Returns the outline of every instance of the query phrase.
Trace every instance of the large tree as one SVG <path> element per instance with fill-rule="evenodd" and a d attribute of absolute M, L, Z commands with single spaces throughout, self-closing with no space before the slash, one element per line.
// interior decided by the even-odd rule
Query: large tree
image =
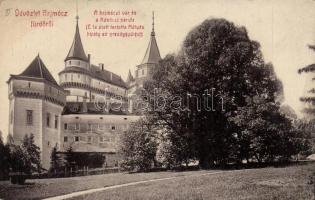
<path fill-rule="evenodd" d="M 178 55 L 167 55 L 154 70 L 152 80 L 145 83 L 144 87 L 147 93 L 151 97 L 147 114 L 154 117 L 157 125 L 170 130 L 168 137 L 170 144 L 175 144 L 184 139 L 184 147 L 181 152 L 185 151 L 186 159 L 198 159 L 201 167 L 208 167 L 212 165 L 224 165 L 230 162 L 240 162 L 254 155 L 250 150 L 254 144 L 259 145 L 255 148 L 263 152 L 260 148 L 267 140 L 260 140 L 259 133 L 264 133 L 266 138 L 276 139 L 281 143 L 282 135 L 289 137 L 290 121 L 280 114 L 280 105 L 283 98 L 282 85 L 275 73 L 272 65 L 264 62 L 259 43 L 250 39 L 245 28 L 236 26 L 232 23 L 222 19 L 210 19 L 193 29 L 187 36 Z M 251 130 L 252 124 L 260 125 L 260 130 L 255 131 Z M 269 153 L 273 147 L 265 151 Z"/>
<path fill-rule="evenodd" d="M 132 171 L 146 171 L 150 169 L 156 162 L 157 142 L 157 133 L 151 123 L 147 118 L 140 118 L 139 120 L 132 124 L 126 132 L 122 134 L 120 139 L 121 143 L 120 148 L 120 153 L 123 159 L 121 165 L 122 168 Z"/>

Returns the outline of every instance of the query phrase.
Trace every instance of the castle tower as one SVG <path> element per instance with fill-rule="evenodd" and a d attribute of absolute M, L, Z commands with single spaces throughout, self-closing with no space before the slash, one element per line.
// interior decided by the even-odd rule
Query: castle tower
<path fill-rule="evenodd" d="M 91 77 L 89 76 L 90 64 L 90 55 L 86 56 L 82 43 L 80 35 L 78 22 L 79 18 L 77 15 L 76 20 L 76 25 L 74 38 L 72 44 L 68 53 L 64 61 L 65 63 L 65 69 L 61 72 L 59 74 L 60 85 L 65 89 L 70 91 L 70 95 L 67 96 L 67 101 L 71 102 L 76 101 L 82 102 L 85 100 L 90 101 L 91 95 L 90 87 L 91 83 Z"/>
<path fill-rule="evenodd" d="M 153 11 L 152 22 L 152 28 L 150 40 L 143 59 L 140 65 L 138 65 L 136 70 L 135 73 L 135 79 L 139 87 L 142 87 L 144 81 L 151 77 L 152 70 L 158 63 L 161 58 L 158 46 L 156 40 L 155 36 L 154 23 L 154 13 Z"/>
<path fill-rule="evenodd" d="M 60 124 L 61 115 L 65 102 L 66 91 L 65 91 L 59 86 L 38 55 L 22 73 L 18 75 L 11 75 L 8 81 L 7 81 L 9 89 L 9 111 L 10 115 L 9 124 L 9 132 L 13 137 L 15 143 L 19 144 L 23 139 L 26 134 L 33 134 L 34 136 L 35 144 L 40 147 L 42 164 L 44 168 L 48 169 L 50 165 L 50 156 L 52 148 L 57 144 L 58 146 L 60 139 Z"/>

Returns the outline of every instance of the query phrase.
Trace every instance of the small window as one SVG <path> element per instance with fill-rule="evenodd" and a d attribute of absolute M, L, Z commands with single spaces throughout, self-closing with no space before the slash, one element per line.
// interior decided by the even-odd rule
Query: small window
<path fill-rule="evenodd" d="M 55 129 L 59 128 L 58 127 L 58 119 L 59 119 L 58 115 L 55 115 Z"/>
<path fill-rule="evenodd" d="M 78 74 L 78 78 L 80 78 L 80 74 Z"/>
<path fill-rule="evenodd" d="M 29 81 L 28 83 L 28 88 L 32 87 L 31 86 L 31 83 Z"/>
<path fill-rule="evenodd" d="M 89 144 L 90 142 L 91 144 L 92 139 L 91 135 L 90 137 L 89 135 L 87 139 Z"/>
<path fill-rule="evenodd" d="M 33 123 L 33 110 L 27 110 L 26 113 L 27 117 L 26 115 L 26 124 L 28 125 L 32 125 Z"/>
<path fill-rule="evenodd" d="M 114 130 L 117 128 L 114 126 L 112 126 L 111 129 Z"/>
<path fill-rule="evenodd" d="M 68 142 L 68 137 L 66 136 L 64 136 L 64 142 Z"/>
<path fill-rule="evenodd" d="M 103 137 L 101 135 L 99 138 L 100 142 L 103 142 Z"/>
<path fill-rule="evenodd" d="M 75 130 L 79 130 L 79 124 L 77 122 L 75 125 Z"/>
<path fill-rule="evenodd" d="M 50 142 L 48 140 L 47 145 L 50 146 Z"/>
<path fill-rule="evenodd" d="M 71 61 L 69 61 L 69 65 L 71 65 Z"/>
<path fill-rule="evenodd" d="M 90 130 L 92 130 L 92 125 L 90 124 L 88 124 L 88 130 L 92 131 Z"/>
<path fill-rule="evenodd" d="M 68 124 L 66 122 L 64 125 L 64 130 L 67 130 L 68 128 Z"/>
<path fill-rule="evenodd" d="M 71 74 L 71 81 L 73 81 L 73 74 Z"/>
<path fill-rule="evenodd" d="M 142 75 L 144 75 L 144 68 L 142 71 Z"/>
<path fill-rule="evenodd" d="M 80 65 L 80 61 L 78 61 L 78 65 Z"/>
<path fill-rule="evenodd" d="M 67 74 L 65 74 L 65 79 L 67 82 Z"/>
<path fill-rule="evenodd" d="M 75 142 L 79 142 L 80 141 L 80 137 L 79 136 L 75 136 Z"/>
<path fill-rule="evenodd" d="M 47 127 L 50 127 L 50 113 L 47 113 L 46 119 L 46 123 Z"/>
<path fill-rule="evenodd" d="M 49 92 L 52 93 L 52 87 L 49 87 Z"/>

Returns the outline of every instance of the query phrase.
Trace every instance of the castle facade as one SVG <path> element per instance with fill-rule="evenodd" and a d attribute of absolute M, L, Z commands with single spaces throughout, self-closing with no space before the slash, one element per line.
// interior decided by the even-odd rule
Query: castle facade
<path fill-rule="evenodd" d="M 143 82 L 149 78 L 152 70 L 158 63 L 161 58 L 155 37 L 154 20 L 149 43 L 142 61 L 136 68 L 134 77 L 129 70 L 129 72 L 126 82 L 119 75 L 107 70 L 104 64 L 95 65 L 91 63 L 91 56 L 85 53 L 80 35 L 78 18 L 77 16 L 74 39 L 69 51 L 64 61 L 65 65 L 64 69 L 59 73 L 59 84 L 53 77 L 39 55 L 35 57 L 28 67 L 19 75 L 11 75 L 8 81 L 9 112 L 9 132 L 16 143 L 21 142 L 26 134 L 34 134 L 35 144 L 40 147 L 42 164 L 44 168 L 48 169 L 50 165 L 50 157 L 52 148 L 57 145 L 59 152 L 65 152 L 71 147 L 74 152 L 89 153 L 103 153 L 106 157 L 106 166 L 116 166 L 119 158 L 116 156 L 120 134 L 127 130 L 132 122 L 136 121 L 140 116 L 134 114 L 131 101 L 128 96 L 133 95 L 137 89 L 143 87 Z"/>

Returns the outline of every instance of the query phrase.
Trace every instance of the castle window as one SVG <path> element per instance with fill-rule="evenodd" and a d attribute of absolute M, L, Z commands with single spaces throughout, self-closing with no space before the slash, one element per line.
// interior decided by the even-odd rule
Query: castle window
<path fill-rule="evenodd" d="M 50 113 L 47 113 L 46 120 L 46 126 L 49 127 L 50 127 Z"/>
<path fill-rule="evenodd" d="M 55 115 L 55 127 L 57 130 L 58 126 L 58 115 Z"/>
<path fill-rule="evenodd" d="M 79 136 L 75 136 L 75 142 L 79 142 L 80 141 L 80 137 Z"/>
<path fill-rule="evenodd" d="M 33 110 L 26 110 L 26 124 L 28 125 L 32 125 L 33 123 Z"/>
<path fill-rule="evenodd" d="M 64 130 L 67 130 L 68 128 L 68 124 L 66 122 L 64 125 Z"/>
<path fill-rule="evenodd" d="M 64 136 L 64 142 L 68 142 L 68 137 L 66 136 Z"/>
<path fill-rule="evenodd" d="M 29 81 L 28 83 L 28 88 L 32 87 L 31 86 L 31 83 Z"/>
<path fill-rule="evenodd" d="M 114 130 L 117 128 L 114 126 L 112 126 L 111 129 Z"/>
<path fill-rule="evenodd" d="M 92 137 L 90 136 L 87 137 L 87 142 L 90 143 L 91 143 L 92 139 Z"/>

